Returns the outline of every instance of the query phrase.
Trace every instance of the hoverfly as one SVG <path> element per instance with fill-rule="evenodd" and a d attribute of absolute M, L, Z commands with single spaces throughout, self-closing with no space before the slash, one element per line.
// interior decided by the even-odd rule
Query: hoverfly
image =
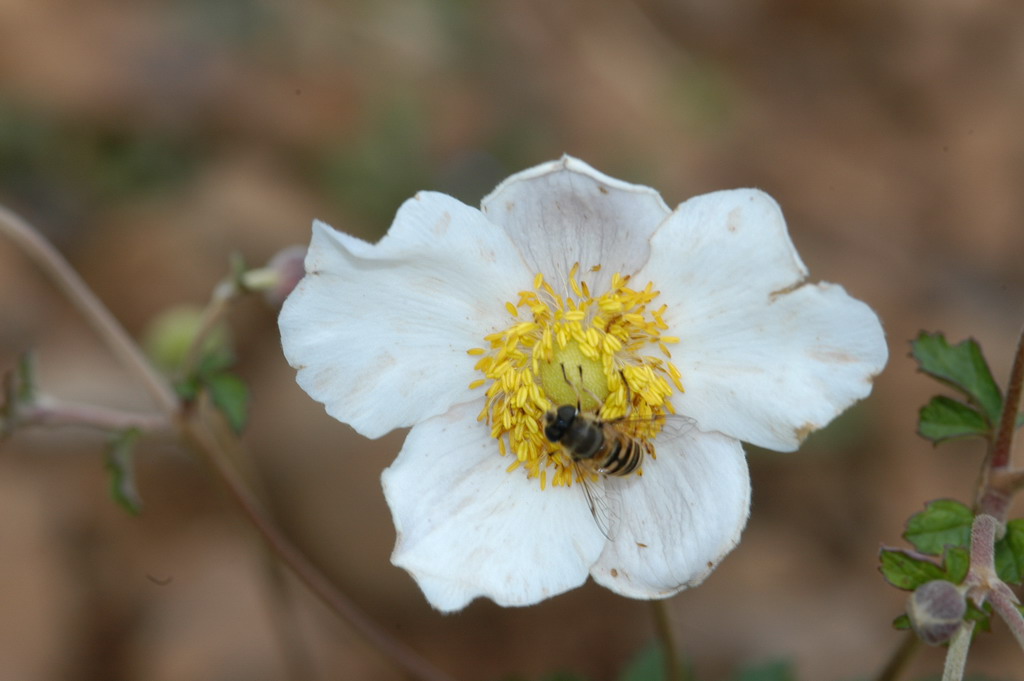
<path fill-rule="evenodd" d="M 611 529 L 618 519 L 614 506 L 617 499 L 610 498 L 605 488 L 605 481 L 601 480 L 599 485 L 594 482 L 595 476 L 622 478 L 639 471 L 646 456 L 654 453 L 653 445 L 647 440 L 631 433 L 630 425 L 637 423 L 640 419 L 627 416 L 606 420 L 601 418 L 600 411 L 594 412 L 583 411 L 578 398 L 576 404 L 554 406 L 544 414 L 544 435 L 549 441 L 560 445 L 563 453 L 571 461 L 576 473 L 575 480 L 581 483 L 591 513 L 604 535 L 611 540 Z M 693 425 L 693 421 L 685 417 L 671 414 L 651 417 L 645 420 L 657 423 L 663 428 L 671 422 L 674 432 L 685 426 Z M 563 376 L 569 381 L 563 364 Z M 624 376 L 623 383 L 629 389 Z"/>

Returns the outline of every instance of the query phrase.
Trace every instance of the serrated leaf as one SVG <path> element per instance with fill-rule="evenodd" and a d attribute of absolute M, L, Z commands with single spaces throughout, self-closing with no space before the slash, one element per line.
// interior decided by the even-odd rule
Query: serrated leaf
<path fill-rule="evenodd" d="M 908 614 L 902 614 L 894 619 L 891 624 L 894 629 L 901 630 L 909 630 L 912 626 Z"/>
<path fill-rule="evenodd" d="M 962 503 L 953 500 L 943 499 L 927 503 L 925 510 L 914 515 L 909 519 L 903 537 L 922 553 L 929 555 L 941 555 L 947 546 L 968 546 L 974 516 L 972 511 Z"/>
<path fill-rule="evenodd" d="M 970 566 L 970 557 L 968 549 L 964 547 L 953 547 L 946 550 L 944 558 L 944 564 L 947 580 L 955 584 L 961 584 L 966 577 Z"/>
<path fill-rule="evenodd" d="M 619 677 L 619 681 L 663 681 L 665 677 L 665 667 L 664 654 L 660 645 L 652 644 L 634 656 L 623 670 Z"/>
<path fill-rule="evenodd" d="M 918 434 L 936 444 L 950 439 L 973 436 L 987 437 L 992 430 L 984 415 L 975 408 L 945 396 L 937 396 L 919 410 Z"/>
<path fill-rule="evenodd" d="M 995 544 L 995 564 L 998 576 L 1005 582 L 1012 584 L 1020 584 L 1024 579 L 1024 519 L 1015 519 L 1007 523 L 1005 536 Z"/>
<path fill-rule="evenodd" d="M 248 388 L 242 380 L 233 374 L 226 372 L 222 372 L 202 378 L 214 404 L 225 417 L 231 427 L 236 433 L 240 433 L 244 427 L 247 419 L 249 395 Z"/>
<path fill-rule="evenodd" d="M 880 553 L 880 570 L 885 579 L 895 587 L 906 590 L 913 590 L 922 584 L 929 581 L 942 578 L 946 575 L 940 566 L 928 560 L 913 555 L 903 550 L 883 548 Z"/>
<path fill-rule="evenodd" d="M 109 441 L 106 453 L 106 467 L 110 476 L 110 493 L 113 500 L 133 515 L 138 515 L 142 508 L 142 501 L 136 486 L 134 471 L 134 446 L 141 433 L 138 429 L 131 428 L 114 434 Z"/>
<path fill-rule="evenodd" d="M 1001 392 L 994 380 L 978 343 L 972 338 L 951 347 L 942 333 L 929 334 L 922 331 L 912 343 L 912 355 L 918 362 L 920 370 L 965 394 L 971 402 L 980 406 L 989 423 L 994 424 L 999 421 L 1003 401 Z"/>
<path fill-rule="evenodd" d="M 792 663 L 787 660 L 777 660 L 769 662 L 747 667 L 734 676 L 734 681 L 795 681 L 795 675 Z"/>

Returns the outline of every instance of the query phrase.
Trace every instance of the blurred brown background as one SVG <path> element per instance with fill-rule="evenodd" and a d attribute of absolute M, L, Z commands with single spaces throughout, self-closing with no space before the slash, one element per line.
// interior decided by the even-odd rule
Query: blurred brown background
<path fill-rule="evenodd" d="M 903 520 L 929 499 L 950 496 L 969 501 L 980 451 L 969 444 L 934 449 L 913 434 L 917 409 L 934 389 L 907 360 L 908 341 L 921 328 L 980 338 L 1001 381 L 1008 371 L 1013 342 L 1024 317 L 1024 5 L 1010 0 L 759 0 L 379 1 L 159 0 L 0 1 L 0 199 L 42 228 L 134 335 L 169 304 L 205 302 L 234 250 L 257 264 L 288 244 L 306 241 L 314 216 L 369 239 L 382 234 L 401 201 L 419 189 L 444 190 L 472 204 L 509 173 L 569 152 L 616 177 L 657 187 L 671 206 L 705 190 L 758 186 L 779 199 L 812 277 L 839 282 L 878 311 L 887 329 L 892 359 L 871 397 L 792 455 L 750 452 L 755 498 L 746 538 L 705 585 L 670 601 L 680 641 L 704 679 L 725 679 L 737 665 L 791 656 L 802 679 L 845 679 L 874 674 L 902 637 L 888 627 L 904 599 L 874 569 L 879 543 L 898 544 Z M 300 642 L 299 679 L 397 679 L 404 678 L 294 583 L 274 591 L 260 543 L 202 466 L 166 443 L 148 442 L 137 453 L 144 515 L 129 517 L 107 497 L 100 436 L 87 432 L 20 432 L 0 449 L 0 681 L 135 679 L 157 681 L 289 678 L 278 622 Z M 652 636 L 648 607 L 590 585 L 532 608 L 504 610 L 482 601 L 451 617 L 432 613 L 410 578 L 387 560 L 395 537 L 377 478 L 401 445 L 400 433 L 369 443 L 330 418 L 298 389 L 279 349 L 273 310 L 249 300 L 232 313 L 243 375 L 255 395 L 247 437 L 281 522 L 314 559 L 388 630 L 461 679 L 539 678 L 563 669 L 609 680 Z M 38 350 L 44 390 L 62 397 L 134 409 L 149 403 L 139 384 L 119 368 L 70 307 L 6 240 L 0 244 L 0 367 L 30 346 Z M 1020 680 L 1023 658 L 999 624 L 978 642 L 968 670 Z M 941 669 L 941 651 L 924 650 L 915 669 L 923 675 Z"/>

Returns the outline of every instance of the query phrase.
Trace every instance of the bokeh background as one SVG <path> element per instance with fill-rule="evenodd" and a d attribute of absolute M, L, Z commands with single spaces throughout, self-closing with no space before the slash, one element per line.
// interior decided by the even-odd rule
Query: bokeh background
<path fill-rule="evenodd" d="M 707 190 L 754 185 L 778 198 L 812 277 L 839 282 L 878 311 L 887 328 L 891 359 L 872 396 L 790 455 L 751 451 L 754 509 L 743 542 L 704 585 L 669 603 L 680 643 L 704 679 L 725 679 L 740 665 L 788 657 L 803 680 L 865 678 L 875 673 L 903 636 L 888 627 L 904 601 L 875 571 L 879 544 L 899 544 L 903 520 L 932 498 L 970 499 L 981 452 L 969 444 L 934 449 L 914 434 L 916 411 L 934 389 L 907 358 L 908 342 L 921 328 L 981 339 L 999 379 L 1006 375 L 1024 307 L 1024 5 L 1010 0 L 689 0 L 351 1 L 189 0 L 1 0 L 0 5 L 0 200 L 38 225 L 135 336 L 169 305 L 205 303 L 234 251 L 259 264 L 285 245 L 306 242 L 314 216 L 370 240 L 383 233 L 401 201 L 420 189 L 442 190 L 473 205 L 505 175 L 569 152 L 611 175 L 658 188 L 670 205 Z M 127 516 L 108 496 L 100 436 L 87 431 L 30 431 L 0 444 L 0 681 L 138 679 L 151 681 L 405 678 L 290 579 L 275 587 L 260 542 L 203 466 L 168 442 L 144 441 L 138 452 L 139 483 L 146 506 L 140 518 Z M 377 478 L 401 445 L 401 433 L 369 442 L 330 418 L 298 389 L 279 349 L 274 310 L 253 299 L 231 313 L 241 373 L 254 393 L 247 440 L 278 520 L 319 565 L 390 632 L 460 679 L 539 679 L 564 669 L 609 680 L 653 637 L 648 604 L 620 599 L 591 585 L 527 609 L 502 610 L 483 600 L 450 617 L 432 612 L 409 577 L 387 560 L 395 537 Z M 10 367 L 21 350 L 35 348 L 46 393 L 118 407 L 147 408 L 150 400 L 137 382 L 119 367 L 68 305 L 9 242 L 0 240 L 0 367 Z M 968 669 L 1008 679 L 1022 679 L 1022 655 L 1000 625 L 978 641 Z M 943 654 L 930 648 L 919 655 L 916 673 L 936 673 Z"/>

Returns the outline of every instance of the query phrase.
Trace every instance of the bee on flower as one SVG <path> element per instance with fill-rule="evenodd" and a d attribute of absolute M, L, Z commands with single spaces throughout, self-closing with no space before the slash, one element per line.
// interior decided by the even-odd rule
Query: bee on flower
<path fill-rule="evenodd" d="M 283 348 L 301 386 L 333 416 L 370 438 L 397 428 L 412 427 L 401 451 L 381 479 L 398 534 L 392 561 L 410 573 L 434 607 L 451 612 L 482 596 L 502 605 L 528 605 L 573 588 L 589 578 L 626 597 L 660 599 L 700 583 L 738 542 L 749 512 L 750 483 L 741 442 L 786 452 L 869 392 L 888 355 L 883 332 L 875 312 L 835 284 L 809 282 L 777 204 L 761 191 L 745 189 L 698 195 L 671 211 L 653 189 L 618 181 L 569 156 L 516 174 L 486 197 L 478 210 L 440 193 L 422 192 L 402 205 L 388 233 L 374 245 L 315 222 L 304 277 L 285 303 L 280 318 Z"/>

